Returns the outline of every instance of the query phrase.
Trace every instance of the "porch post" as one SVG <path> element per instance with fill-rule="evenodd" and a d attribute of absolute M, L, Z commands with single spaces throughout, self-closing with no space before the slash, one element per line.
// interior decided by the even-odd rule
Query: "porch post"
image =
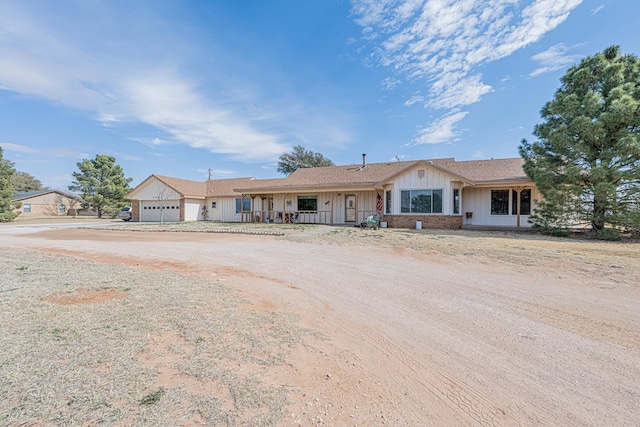
<path fill-rule="evenodd" d="M 333 218 L 333 206 L 335 205 L 334 201 L 334 197 L 339 193 L 333 192 L 330 193 L 331 200 L 330 207 L 330 214 L 329 221 L 330 225 L 334 225 Z"/>
<path fill-rule="evenodd" d="M 250 195 L 251 199 L 251 211 L 250 216 L 251 214 L 251 221 L 249 222 L 253 223 L 257 221 L 255 221 L 256 214 L 255 216 L 256 211 L 255 204 L 255 199 L 256 195 Z"/>
<path fill-rule="evenodd" d="M 516 200 L 517 212 L 517 228 L 520 228 L 520 214 L 521 210 L 520 203 L 520 195 L 522 190 L 523 189 L 519 187 L 515 189 L 516 193 L 517 201 Z"/>

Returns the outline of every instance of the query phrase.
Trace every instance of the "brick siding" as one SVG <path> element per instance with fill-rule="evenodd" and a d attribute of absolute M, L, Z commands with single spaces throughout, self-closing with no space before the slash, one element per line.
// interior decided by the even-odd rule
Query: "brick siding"
<path fill-rule="evenodd" d="M 386 221 L 391 228 L 401 228 L 416 229 L 416 221 L 422 221 L 422 228 L 429 229 L 460 229 L 462 226 L 462 216 L 458 215 L 453 216 L 445 215 L 384 215 L 382 221 Z"/>
<path fill-rule="evenodd" d="M 131 207 L 132 221 L 140 221 L 140 201 L 135 199 L 131 201 Z"/>

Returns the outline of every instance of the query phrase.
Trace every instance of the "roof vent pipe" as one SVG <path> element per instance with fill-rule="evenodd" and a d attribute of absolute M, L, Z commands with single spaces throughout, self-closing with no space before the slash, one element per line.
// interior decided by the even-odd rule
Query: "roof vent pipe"
<path fill-rule="evenodd" d="M 362 167 L 365 167 L 366 165 L 366 153 L 363 153 L 362 156 Z"/>

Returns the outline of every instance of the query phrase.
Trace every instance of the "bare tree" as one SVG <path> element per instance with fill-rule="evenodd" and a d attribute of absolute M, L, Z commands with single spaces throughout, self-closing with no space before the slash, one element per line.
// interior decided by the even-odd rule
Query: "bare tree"
<path fill-rule="evenodd" d="M 164 210 L 166 207 L 166 202 L 170 199 L 170 195 L 166 188 L 162 188 L 162 189 L 158 191 L 155 197 L 155 199 L 159 201 L 160 203 L 160 221 L 162 225 L 164 221 Z"/>

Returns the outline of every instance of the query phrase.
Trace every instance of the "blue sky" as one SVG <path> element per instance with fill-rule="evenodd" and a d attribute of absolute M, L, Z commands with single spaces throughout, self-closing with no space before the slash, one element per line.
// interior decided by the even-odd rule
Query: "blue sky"
<path fill-rule="evenodd" d="M 640 3 L 634 0 L 301 0 L 1 0 L 0 5 L 0 145 L 18 170 L 29 172 L 49 187 L 64 189 L 70 184 L 78 161 L 104 153 L 115 157 L 135 186 L 152 173 L 205 181 L 211 168 L 213 178 L 253 176 L 260 178 L 278 177 L 277 156 L 299 144 L 340 164 L 359 163 L 364 152 L 369 162 L 454 157 L 459 160 L 516 157 L 519 141 L 530 136 L 545 102 L 551 100 L 567 67 L 616 43 L 624 53 L 640 54 L 640 39 L 637 28 Z"/>

